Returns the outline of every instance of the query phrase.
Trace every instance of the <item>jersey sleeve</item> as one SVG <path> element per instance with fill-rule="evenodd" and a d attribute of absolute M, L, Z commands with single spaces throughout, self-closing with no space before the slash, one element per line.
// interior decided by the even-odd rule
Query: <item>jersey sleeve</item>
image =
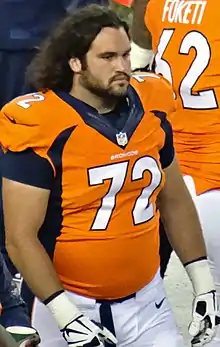
<path fill-rule="evenodd" d="M 28 149 L 18 152 L 14 152 L 9 150 L 4 154 L 1 160 L 1 171 L 2 177 L 18 182 L 32 186 L 36 187 L 50 190 L 53 184 L 54 175 L 53 170 L 51 166 L 48 161 L 44 158 L 35 153 L 32 149 Z"/>
<path fill-rule="evenodd" d="M 146 7 L 145 15 L 144 18 L 145 24 L 149 31 L 151 35 L 152 41 L 152 49 L 154 53 L 158 50 L 157 49 L 159 38 L 159 34 L 157 29 L 158 27 L 158 23 L 156 22 L 155 24 L 155 13 L 159 14 L 158 13 L 159 10 L 160 12 L 160 4 L 154 2 L 152 5 L 152 1 L 149 1 Z M 159 3 L 161 2 L 159 1 L 158 1 Z"/>
<path fill-rule="evenodd" d="M 30 110 L 18 106 L 16 100 L 4 106 L 0 114 L 0 142 L 4 152 L 1 165 L 2 167 L 2 176 L 22 183 L 43 188 L 50 188 L 53 179 L 56 174 L 56 169 L 48 154 L 48 150 L 53 140 L 53 131 L 47 132 L 48 128 L 43 116 L 38 108 L 34 107 Z"/>
<path fill-rule="evenodd" d="M 172 87 L 168 81 L 161 76 L 153 73 L 140 73 L 142 74 L 133 75 L 132 84 L 139 96 L 146 112 L 150 112 L 160 119 L 160 127 L 163 131 L 165 136 L 160 148 L 160 159 L 162 168 L 168 167 L 172 162 L 174 158 L 173 134 L 171 125 L 169 121 L 176 109 L 176 104 L 174 95 Z"/>
<path fill-rule="evenodd" d="M 148 72 L 143 72 L 139 73 L 135 73 L 132 75 L 131 84 L 135 89 L 139 96 L 145 109 L 150 111 L 151 110 L 159 110 L 165 112 L 169 121 L 172 117 L 172 115 L 176 110 L 177 106 L 176 104 L 175 95 L 172 87 L 168 80 L 167 80 L 162 76 L 154 73 Z"/>

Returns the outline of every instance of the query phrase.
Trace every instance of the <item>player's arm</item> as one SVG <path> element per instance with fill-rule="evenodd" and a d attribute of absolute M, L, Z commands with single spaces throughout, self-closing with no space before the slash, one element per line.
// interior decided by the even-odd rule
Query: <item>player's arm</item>
<path fill-rule="evenodd" d="M 49 182 L 46 182 L 47 178 L 42 176 L 52 176 L 48 180 L 53 179 L 52 169 L 45 159 L 38 158 L 32 153 L 8 153 L 4 155 L 2 162 L 3 180 L 2 186 L 3 196 L 3 204 L 6 234 L 6 246 L 10 257 L 15 265 L 22 274 L 32 290 L 41 301 L 45 300 L 55 292 L 62 290 L 62 286 L 54 269 L 51 261 L 44 248 L 41 244 L 38 238 L 38 233 L 44 221 L 47 209 L 50 192 Z M 19 166 L 23 164 L 28 172 L 29 179 L 25 175 L 17 166 L 15 160 Z M 31 171 L 35 169 L 37 174 Z M 28 160 L 27 164 L 24 159 Z"/>
<path fill-rule="evenodd" d="M 170 166 L 164 169 L 166 176 L 165 184 L 159 196 L 159 207 L 162 221 L 165 227 L 166 232 L 173 247 L 183 264 L 186 264 L 200 258 L 206 259 L 206 251 L 201 228 L 196 209 L 189 192 L 185 184 L 175 157 Z"/>
<path fill-rule="evenodd" d="M 95 339 L 94 345 L 101 346 L 99 335 L 102 333 L 102 339 L 116 342 L 115 338 L 107 329 L 102 330 L 81 313 L 65 292 L 54 268 L 52 262 L 38 238 L 38 234 L 46 215 L 52 184 L 53 186 L 53 170 L 49 163 L 46 159 L 40 157 L 31 150 L 26 150 L 17 154 L 9 151 L 3 156 L 2 163 L 2 167 L 3 183 L 2 187 L 3 197 L 3 206 L 5 222 L 6 236 L 6 246 L 10 257 L 17 268 L 19 270 L 33 292 L 49 309 L 55 318 L 68 343 L 74 346 L 83 346 Z M 71 329 L 72 333 L 68 334 L 66 329 Z M 79 340 L 83 343 L 77 344 Z"/>
<path fill-rule="evenodd" d="M 161 219 L 164 225 L 168 237 L 172 246 L 191 277 L 191 272 L 195 275 L 198 270 L 194 271 L 194 265 L 199 264 L 203 268 L 203 264 L 207 264 L 206 257 L 207 257 L 205 245 L 200 224 L 195 206 L 181 174 L 174 152 L 172 130 L 170 123 L 165 118 L 161 123 L 166 135 L 166 138 L 164 146 L 160 152 L 161 163 L 165 174 L 165 184 L 158 197 L 157 205 L 160 211 Z M 199 288 L 201 280 L 197 280 L 193 281 L 194 288 L 196 293 L 206 292 L 213 289 L 213 282 L 207 265 L 207 275 L 202 277 L 206 279 L 201 285 L 203 288 Z"/>
<path fill-rule="evenodd" d="M 131 27 L 131 32 L 133 41 L 138 45 L 143 48 L 146 49 L 150 49 L 152 48 L 152 44 L 151 35 L 148 29 L 145 24 L 145 18 L 146 8 L 149 1 L 150 0 L 134 0 L 132 7 L 133 9 L 133 19 Z"/>
<path fill-rule="evenodd" d="M 195 299 L 193 305 L 193 319 L 189 331 L 192 336 L 196 336 L 197 342 L 208 343 L 215 333 L 215 329 L 217 310 L 217 302 L 214 282 L 208 264 L 206 250 L 201 227 L 195 206 L 188 190 L 181 175 L 179 167 L 174 155 L 172 135 L 172 130 L 167 120 L 164 120 L 164 128 L 166 135 L 166 139 L 165 144 L 161 152 L 161 161 L 166 177 L 164 186 L 159 195 L 158 202 L 162 222 L 169 240 L 174 250 L 180 259 L 185 268 L 192 283 L 195 295 Z M 203 330 L 203 324 L 208 318 L 207 328 Z"/>
<path fill-rule="evenodd" d="M 151 35 L 148 29 L 145 24 L 145 17 L 146 7 L 149 1 L 150 0 L 134 0 L 133 7 L 133 19 L 131 29 L 132 40 L 131 47 L 131 66 L 133 71 L 138 69 L 147 67 L 151 62 L 153 56 Z"/>
<path fill-rule="evenodd" d="M 6 245 L 8 253 L 16 267 L 19 269 L 30 287 L 33 291 L 42 301 L 46 299 L 55 292 L 63 289 L 55 272 L 51 262 L 46 252 L 38 239 L 38 232 L 43 223 L 45 217 L 50 194 L 50 190 L 37 187 L 31 186 L 3 178 L 3 196 L 6 236 Z"/>

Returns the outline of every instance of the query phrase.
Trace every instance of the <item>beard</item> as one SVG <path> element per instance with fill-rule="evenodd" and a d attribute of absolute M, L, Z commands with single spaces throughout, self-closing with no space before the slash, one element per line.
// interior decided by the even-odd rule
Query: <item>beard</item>
<path fill-rule="evenodd" d="M 120 99 L 126 96 L 127 96 L 128 87 L 129 85 L 130 78 L 129 74 L 121 73 L 116 76 L 115 76 L 109 80 L 107 86 L 104 86 L 99 79 L 95 78 L 87 69 L 80 77 L 80 83 L 82 86 L 93 94 L 99 97 L 109 101 L 117 99 Z M 118 81 L 117 86 L 113 83 L 121 76 L 126 78 L 127 82 L 128 83 Z"/>

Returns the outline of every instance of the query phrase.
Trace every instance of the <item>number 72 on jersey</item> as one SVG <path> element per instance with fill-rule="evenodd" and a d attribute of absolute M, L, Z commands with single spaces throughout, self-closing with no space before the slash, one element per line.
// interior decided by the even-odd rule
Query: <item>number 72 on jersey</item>
<path fill-rule="evenodd" d="M 90 230 L 97 231 L 102 231 L 106 230 L 111 219 L 114 209 L 117 208 L 117 196 L 123 188 L 124 184 L 126 184 L 126 180 L 128 175 L 128 169 L 129 161 L 126 161 L 92 168 L 91 167 L 88 171 L 89 186 L 102 185 L 106 180 L 110 180 L 110 185 L 108 191 L 101 201 L 100 207 L 98 209 Z M 135 182 L 137 180 L 143 179 L 144 174 L 147 170 L 150 174 L 150 181 L 148 186 L 144 187 L 134 201 L 134 203 L 132 211 L 126 211 L 133 216 L 132 217 L 134 225 L 140 224 L 148 221 L 153 218 L 155 209 L 155 207 L 151 201 L 151 198 L 156 189 L 160 186 L 162 179 L 162 173 L 157 162 L 154 158 L 147 156 L 138 159 L 132 167 L 131 176 L 131 182 Z M 134 192 L 136 190 L 134 186 Z"/>

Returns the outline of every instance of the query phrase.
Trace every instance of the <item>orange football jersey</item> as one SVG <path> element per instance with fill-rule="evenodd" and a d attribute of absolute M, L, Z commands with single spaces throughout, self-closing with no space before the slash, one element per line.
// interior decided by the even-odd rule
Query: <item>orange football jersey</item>
<path fill-rule="evenodd" d="M 220 35 L 219 18 L 220 4 L 219 0 L 150 0 L 145 15 L 146 24 L 152 35 L 153 49 L 155 53 L 155 72 L 161 74 L 172 83 L 176 97 L 177 111 L 172 115 L 171 122 L 173 127 L 175 147 L 182 172 L 193 177 L 195 182 L 198 194 L 211 189 L 220 189 L 220 70 L 219 66 L 220 54 Z"/>
<path fill-rule="evenodd" d="M 0 120 L 1 141 L 7 155 L 10 151 L 18 153 L 31 148 L 36 155 L 49 163 L 54 175 L 47 215 L 39 234 L 40 239 L 52 258 L 56 270 L 65 288 L 76 293 L 90 297 L 104 299 L 121 298 L 137 291 L 151 281 L 159 267 L 159 239 L 158 234 L 159 213 L 156 208 L 156 199 L 164 183 L 164 175 L 162 167 L 170 164 L 173 159 L 172 133 L 167 135 L 163 128 L 163 124 L 168 123 L 164 116 L 173 111 L 174 105 L 172 91 L 167 82 L 152 73 L 145 77 L 136 76 L 128 93 L 129 116 L 122 130 L 118 131 L 106 123 L 105 116 L 99 115 L 96 110 L 66 93 L 49 91 L 45 93 L 38 93 L 17 98 L 3 108 Z M 11 177 L 4 174 L 4 167 L 2 175 L 17 181 L 16 175 Z M 161 164 L 162 151 L 167 164 Z M 164 98 L 157 97 L 164 94 Z M 38 175 L 43 175 L 42 170 Z"/>

